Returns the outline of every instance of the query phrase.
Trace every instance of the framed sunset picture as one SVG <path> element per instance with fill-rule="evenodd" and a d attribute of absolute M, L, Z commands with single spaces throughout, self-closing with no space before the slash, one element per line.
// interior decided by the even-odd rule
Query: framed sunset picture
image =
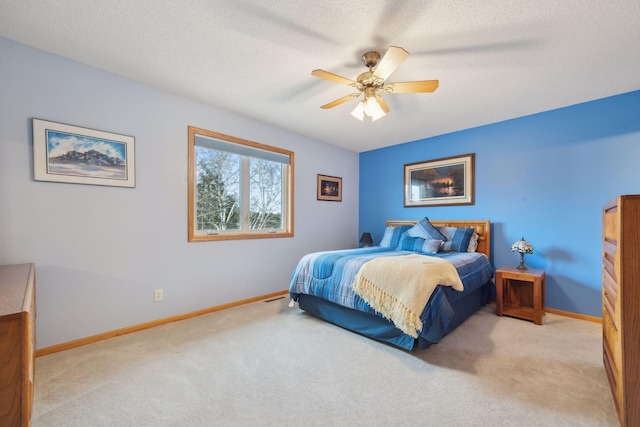
<path fill-rule="evenodd" d="M 443 158 L 408 164 L 404 165 L 404 207 L 428 206 L 461 205 L 474 205 L 474 168 L 475 154 L 467 154 L 459 156 Z"/>

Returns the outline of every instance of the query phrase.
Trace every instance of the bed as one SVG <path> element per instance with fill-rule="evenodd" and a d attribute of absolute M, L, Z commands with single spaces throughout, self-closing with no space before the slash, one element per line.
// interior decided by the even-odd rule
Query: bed
<path fill-rule="evenodd" d="M 300 309 L 312 315 L 359 334 L 408 350 L 427 348 L 439 341 L 487 303 L 492 292 L 494 271 L 490 262 L 491 252 L 490 220 L 433 220 L 424 219 L 411 221 L 387 221 L 384 236 L 379 246 L 344 250 L 317 252 L 303 256 L 293 272 L 289 289 L 292 307 L 297 303 Z M 362 275 L 365 269 L 376 264 L 385 263 L 392 273 L 406 278 L 408 269 L 404 267 L 411 261 L 425 264 L 430 262 L 453 265 L 464 290 L 456 290 L 454 286 L 436 285 L 418 314 L 420 327 L 413 332 L 384 310 L 387 306 L 379 307 L 380 302 L 361 292 Z M 423 235 L 426 229 L 429 237 Z M 434 242 L 439 248 L 434 250 Z M 439 237 L 432 239 L 437 232 Z"/>

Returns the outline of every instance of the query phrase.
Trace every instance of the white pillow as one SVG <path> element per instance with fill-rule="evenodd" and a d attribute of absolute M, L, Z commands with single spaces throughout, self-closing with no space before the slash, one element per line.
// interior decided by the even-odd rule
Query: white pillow
<path fill-rule="evenodd" d="M 474 232 L 470 239 L 469 244 L 467 248 L 467 252 L 476 252 L 476 251 L 478 244 L 478 238 L 479 236 Z"/>

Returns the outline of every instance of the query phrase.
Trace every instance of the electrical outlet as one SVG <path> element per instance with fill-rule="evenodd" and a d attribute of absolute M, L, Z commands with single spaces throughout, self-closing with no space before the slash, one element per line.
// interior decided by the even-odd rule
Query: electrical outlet
<path fill-rule="evenodd" d="M 159 302 L 163 300 L 163 290 L 161 289 L 156 289 L 154 292 L 154 302 Z"/>

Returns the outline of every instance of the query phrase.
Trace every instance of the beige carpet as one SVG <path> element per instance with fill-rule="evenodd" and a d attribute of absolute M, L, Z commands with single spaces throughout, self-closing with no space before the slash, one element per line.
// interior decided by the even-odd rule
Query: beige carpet
<path fill-rule="evenodd" d="M 33 426 L 190 426 L 544 426 L 618 426 L 618 422 L 602 364 L 600 324 L 547 314 L 542 327 L 523 320 L 494 316 L 494 305 L 486 306 L 438 344 L 428 349 L 409 353 L 360 336 L 287 307 L 287 298 L 269 302 L 259 302 L 37 358 L 36 367 Z"/>

